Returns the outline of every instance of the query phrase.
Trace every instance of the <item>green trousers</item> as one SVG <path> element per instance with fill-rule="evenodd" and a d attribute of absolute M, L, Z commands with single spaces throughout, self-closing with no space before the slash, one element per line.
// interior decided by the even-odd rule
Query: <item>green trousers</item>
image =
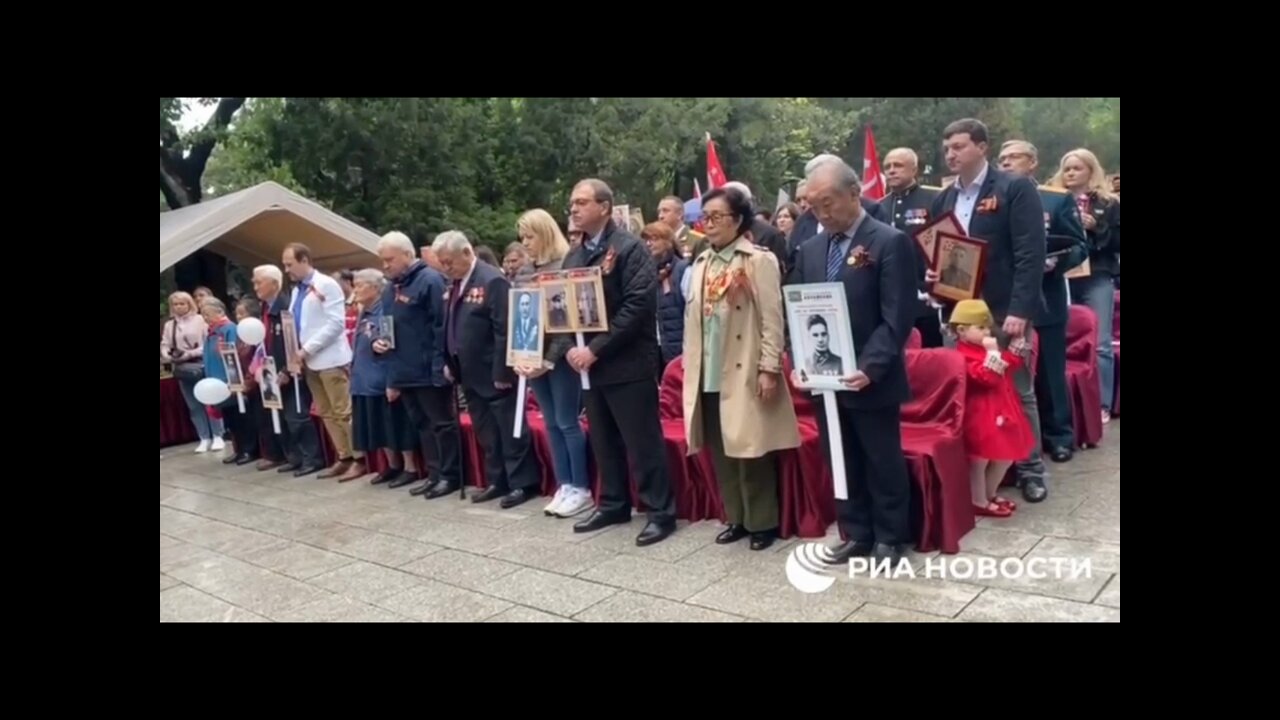
<path fill-rule="evenodd" d="M 720 416 L 719 395 L 715 393 L 704 393 L 701 398 L 704 438 L 711 452 L 728 524 L 743 525 L 748 532 L 763 532 L 777 529 L 779 525 L 779 510 L 776 463 L 772 453 L 759 458 L 731 458 L 726 456 Z"/>

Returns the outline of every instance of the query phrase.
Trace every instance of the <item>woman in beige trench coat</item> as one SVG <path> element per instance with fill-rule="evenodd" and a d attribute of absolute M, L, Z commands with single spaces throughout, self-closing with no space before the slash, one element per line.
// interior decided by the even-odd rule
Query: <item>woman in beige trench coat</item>
<path fill-rule="evenodd" d="M 703 215 L 711 247 L 694 260 L 685 317 L 683 406 L 690 455 L 706 444 L 710 448 L 729 527 L 716 538 L 717 544 L 729 544 L 751 535 L 751 550 L 764 550 L 777 538 L 778 520 L 777 470 L 772 451 L 800 446 L 795 410 L 782 371 L 784 331 L 780 271 L 775 258 L 768 250 L 754 246 L 746 236 L 754 215 L 749 201 L 739 190 L 720 188 L 703 197 Z"/>

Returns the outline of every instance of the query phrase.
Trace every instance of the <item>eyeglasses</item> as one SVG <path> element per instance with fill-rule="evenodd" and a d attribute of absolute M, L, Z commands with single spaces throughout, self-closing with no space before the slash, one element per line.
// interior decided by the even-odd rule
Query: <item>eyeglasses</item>
<path fill-rule="evenodd" d="M 1006 161 L 1015 159 L 1020 158 L 1024 158 L 1029 159 L 1031 156 L 1027 153 L 1010 153 L 1002 155 L 997 160 L 1002 163 Z"/>
<path fill-rule="evenodd" d="M 736 216 L 730 213 L 711 212 L 702 215 L 702 221 L 713 224 L 717 224 L 721 222 L 735 217 Z"/>

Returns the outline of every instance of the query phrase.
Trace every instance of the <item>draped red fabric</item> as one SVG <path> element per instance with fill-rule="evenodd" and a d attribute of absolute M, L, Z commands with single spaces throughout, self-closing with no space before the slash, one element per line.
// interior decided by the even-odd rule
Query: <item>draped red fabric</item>
<path fill-rule="evenodd" d="M 922 336 L 918 329 L 913 327 L 905 345 L 905 349 L 912 350 L 922 348 Z"/>
<path fill-rule="evenodd" d="M 198 440 L 198 436 L 193 425 L 178 382 L 175 378 L 160 378 L 160 448 L 194 442 Z"/>
<path fill-rule="evenodd" d="M 665 452 L 677 508 L 677 517 L 693 521 L 723 517 L 722 505 L 714 472 L 706 473 L 711 464 L 705 448 L 695 457 L 689 457 L 683 414 L 683 390 L 684 376 L 683 357 L 679 356 L 670 362 L 663 373 L 659 389 L 659 409 Z"/>
<path fill-rule="evenodd" d="M 975 526 L 969 487 L 968 458 L 963 439 L 964 406 L 966 375 L 964 358 L 955 350 L 938 348 L 906 351 L 906 364 L 913 399 L 902 407 L 902 436 L 904 452 L 916 491 L 913 495 L 913 525 L 917 532 L 918 552 L 938 550 L 947 553 L 959 552 L 961 538 Z"/>
<path fill-rule="evenodd" d="M 822 537 L 836 518 L 834 492 L 829 459 L 818 427 L 816 401 L 810 392 L 798 389 L 791 382 L 792 364 L 789 356 L 783 356 L 783 372 L 796 413 L 801 441 L 800 448 L 777 453 L 777 464 L 779 476 L 780 534 L 784 538 L 797 535 L 801 537 Z"/>
<path fill-rule="evenodd" d="M 1097 319 L 1093 311 L 1086 306 L 1072 305 L 1069 310 L 1067 333 L 1067 372 L 1068 388 L 1072 403 L 1073 423 L 1077 444 L 1083 446 L 1093 446 L 1101 441 L 1103 433 L 1101 418 L 1101 396 L 1097 355 Z"/>

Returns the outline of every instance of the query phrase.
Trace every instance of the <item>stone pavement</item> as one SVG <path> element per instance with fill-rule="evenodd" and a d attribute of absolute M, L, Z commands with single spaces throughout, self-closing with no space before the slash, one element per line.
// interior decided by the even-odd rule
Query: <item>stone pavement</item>
<path fill-rule="evenodd" d="M 1102 448 L 1078 453 L 1073 463 L 1053 466 L 1049 499 L 1038 505 L 1021 502 L 1013 519 L 981 519 L 957 558 L 1089 558 L 1092 578 L 850 579 L 845 571 L 825 593 L 803 594 L 789 585 L 783 565 L 801 540 L 780 542 L 766 552 L 750 552 L 745 541 L 729 546 L 716 546 L 717 522 L 684 523 L 673 537 L 646 549 L 633 545 L 644 520 L 586 535 L 573 534 L 572 521 L 542 516 L 543 500 L 504 512 L 493 503 L 478 506 L 452 497 L 428 501 L 361 481 L 344 484 L 222 465 L 212 454 L 196 456 L 189 445 L 160 452 L 160 620 L 228 622 L 383 621 L 523 622 L 712 621 L 808 621 L 845 622 L 910 621 L 1120 621 L 1120 422 L 1111 422 Z M 932 555 L 913 555 L 913 566 L 922 571 Z"/>

